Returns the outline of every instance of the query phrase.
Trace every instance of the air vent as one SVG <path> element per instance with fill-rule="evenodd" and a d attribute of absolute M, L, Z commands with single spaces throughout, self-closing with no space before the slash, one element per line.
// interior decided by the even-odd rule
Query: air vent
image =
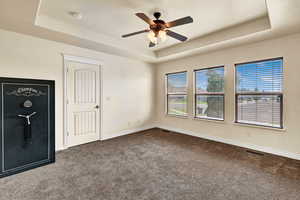
<path fill-rule="evenodd" d="M 246 150 L 246 152 L 252 154 L 260 156 L 264 156 L 264 154 L 263 153 L 251 150 Z"/>

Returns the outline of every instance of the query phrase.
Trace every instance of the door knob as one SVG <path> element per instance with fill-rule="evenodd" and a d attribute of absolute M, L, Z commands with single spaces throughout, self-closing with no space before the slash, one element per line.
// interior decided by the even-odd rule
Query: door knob
<path fill-rule="evenodd" d="M 99 109 L 99 105 L 96 105 L 95 108 L 98 109 Z"/>

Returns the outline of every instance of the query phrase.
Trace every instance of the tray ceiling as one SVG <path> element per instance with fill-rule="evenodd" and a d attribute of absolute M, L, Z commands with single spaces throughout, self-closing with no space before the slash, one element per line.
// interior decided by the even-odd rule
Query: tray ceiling
<path fill-rule="evenodd" d="M 153 18 L 153 12 L 158 11 L 162 12 L 162 19 L 169 21 L 187 16 L 193 16 L 194 23 L 171 29 L 186 36 L 191 40 L 202 36 L 228 27 L 233 26 L 262 17 L 267 16 L 267 7 L 264 0 L 208 0 L 190 0 L 186 1 L 178 0 L 109 0 L 63 0 L 43 0 L 39 10 L 39 16 L 46 16 L 48 20 L 52 19 L 53 23 L 58 23 L 67 24 L 73 27 L 65 31 L 73 35 L 75 29 L 81 30 L 86 29 L 97 34 L 104 35 L 115 40 L 124 40 L 130 44 L 140 49 L 142 48 L 153 51 L 181 43 L 170 37 L 166 42 L 160 44 L 155 48 L 148 49 L 148 42 L 146 33 L 129 38 L 121 39 L 121 35 L 148 28 L 148 25 L 134 15 L 137 12 L 145 12 L 149 17 Z M 81 13 L 82 19 L 79 20 L 72 17 L 68 14 L 71 10 Z"/>
<path fill-rule="evenodd" d="M 170 60 L 192 55 L 260 41 L 298 32 L 300 31 L 300 0 L 294 0 L 189 0 L 185 1 L 179 0 L 83 0 L 28 0 L 24 1 L 16 0 L 0 0 L 0 28 L 45 39 L 64 43 L 105 53 L 132 58 L 154 63 Z M 133 14 L 137 12 L 144 12 L 150 16 L 154 11 L 160 11 L 164 20 L 168 21 L 189 15 L 194 18 L 194 23 L 174 28 L 172 30 L 190 37 L 188 41 L 181 43 L 169 37 L 167 42 L 161 44 L 156 48 L 148 48 L 148 41 L 145 34 L 130 38 L 123 39 L 120 35 L 144 29 L 147 25 Z M 82 16 L 81 21 L 67 14 L 71 11 L 81 12 Z"/>

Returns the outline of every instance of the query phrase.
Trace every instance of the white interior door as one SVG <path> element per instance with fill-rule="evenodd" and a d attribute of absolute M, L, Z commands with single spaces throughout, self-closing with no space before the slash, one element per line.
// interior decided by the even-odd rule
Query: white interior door
<path fill-rule="evenodd" d="M 66 65 L 67 67 L 67 130 L 68 132 L 67 143 L 69 147 L 90 142 L 95 141 L 100 139 L 100 66 L 92 64 L 87 64 L 76 62 L 67 61 Z"/>

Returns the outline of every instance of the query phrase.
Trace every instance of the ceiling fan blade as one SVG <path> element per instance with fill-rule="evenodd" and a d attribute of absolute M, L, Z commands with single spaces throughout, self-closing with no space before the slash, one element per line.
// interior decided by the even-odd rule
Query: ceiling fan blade
<path fill-rule="evenodd" d="M 166 30 L 166 34 L 171 37 L 183 42 L 187 40 L 188 38 L 184 36 L 169 30 Z"/>
<path fill-rule="evenodd" d="M 123 38 L 135 35 L 147 32 L 149 32 L 149 30 L 141 30 L 143 31 L 139 31 L 128 34 L 124 35 L 122 35 Z"/>
<path fill-rule="evenodd" d="M 153 22 L 154 21 L 150 19 L 146 14 L 142 13 L 136 13 L 136 17 L 137 16 L 143 20 L 150 25 L 156 24 Z"/>
<path fill-rule="evenodd" d="M 149 45 L 150 48 L 155 46 L 157 44 L 150 42 Z"/>
<path fill-rule="evenodd" d="M 169 28 L 182 25 L 186 24 L 191 23 L 193 22 L 193 18 L 189 16 L 187 17 L 181 18 L 174 21 L 170 22 L 167 23 L 167 27 Z"/>

